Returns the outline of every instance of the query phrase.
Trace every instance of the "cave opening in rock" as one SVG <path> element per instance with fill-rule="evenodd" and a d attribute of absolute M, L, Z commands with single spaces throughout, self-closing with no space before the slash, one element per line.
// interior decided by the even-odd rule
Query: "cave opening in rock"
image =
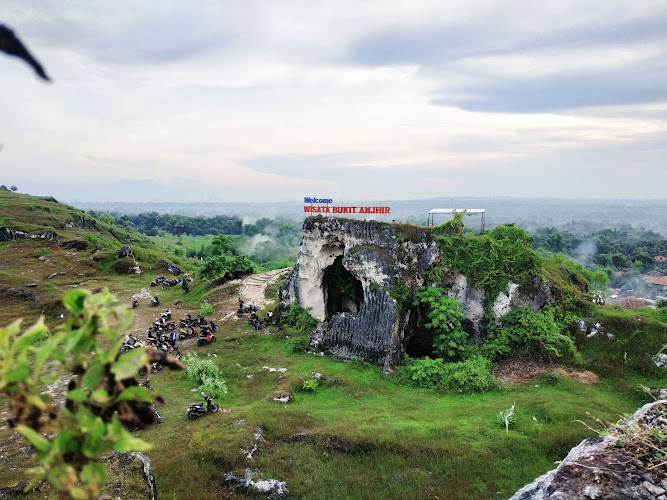
<path fill-rule="evenodd" d="M 363 301 L 363 288 L 361 282 L 350 273 L 342 264 L 342 256 L 338 256 L 330 266 L 325 269 L 322 286 L 325 300 L 327 317 L 343 312 L 357 313 Z"/>

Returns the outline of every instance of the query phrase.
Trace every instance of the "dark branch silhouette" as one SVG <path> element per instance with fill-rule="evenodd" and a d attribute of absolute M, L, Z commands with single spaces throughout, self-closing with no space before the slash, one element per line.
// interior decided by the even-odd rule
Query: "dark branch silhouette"
<path fill-rule="evenodd" d="M 30 53 L 22 43 L 14 34 L 12 30 L 3 25 L 0 25 L 0 51 L 4 51 L 8 54 L 21 58 L 31 65 L 37 74 L 46 81 L 50 81 L 50 78 L 46 74 L 42 66 Z"/>

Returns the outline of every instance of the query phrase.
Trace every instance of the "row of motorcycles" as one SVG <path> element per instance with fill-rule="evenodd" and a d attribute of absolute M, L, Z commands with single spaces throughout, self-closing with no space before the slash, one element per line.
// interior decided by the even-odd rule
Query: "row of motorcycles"
<path fill-rule="evenodd" d="M 153 307 L 157 307 L 160 303 L 157 293 L 154 297 L 151 297 L 151 306 Z M 139 304 L 138 298 L 132 296 L 131 301 L 131 306 L 132 308 L 136 308 L 140 305 Z"/>
<path fill-rule="evenodd" d="M 164 289 L 168 289 L 171 287 L 181 284 L 179 280 L 174 278 L 170 279 L 164 276 L 158 276 L 151 281 L 150 286 L 153 287 L 160 285 Z"/>
<path fill-rule="evenodd" d="M 159 316 L 148 331 L 146 341 L 141 341 L 130 334 L 120 347 L 119 355 L 140 347 L 154 347 L 181 358 L 181 353 L 171 340 L 172 334 L 176 329 L 176 323 L 172 318 L 170 308 L 166 308 L 161 311 Z M 212 320 L 208 321 L 201 313 L 196 318 L 187 312 L 184 318 L 179 319 L 178 323 L 179 329 L 178 336 L 181 340 L 197 336 L 197 345 L 201 346 L 216 341 L 216 337 L 212 334 L 219 331 L 219 326 Z M 202 392 L 205 403 L 199 402 L 190 404 L 186 411 L 187 418 L 192 421 L 207 413 L 216 413 L 219 409 L 219 405 L 208 396 Z M 163 423 L 164 419 L 153 403 L 154 421 L 159 424 Z M 152 363 L 150 367 L 153 372 L 160 372 L 163 368 L 162 363 Z M 138 376 L 145 376 L 148 371 L 148 366 L 143 366 L 138 371 Z M 150 383 L 150 377 L 141 385 L 152 391 Z M 129 432 L 136 432 L 140 426 L 127 426 Z M 132 307 L 137 307 L 139 302 L 136 298 L 132 298 Z M 160 304 L 157 295 L 153 299 L 154 305 Z"/>

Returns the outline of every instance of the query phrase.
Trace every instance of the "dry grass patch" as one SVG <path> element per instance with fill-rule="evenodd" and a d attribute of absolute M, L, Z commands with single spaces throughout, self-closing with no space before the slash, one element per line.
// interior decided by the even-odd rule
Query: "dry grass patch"
<path fill-rule="evenodd" d="M 584 385 L 594 385 L 599 383 L 599 379 L 597 375 L 589 371 L 581 371 L 549 364 L 541 363 L 532 360 L 514 359 L 508 359 L 499 363 L 495 376 L 499 383 L 506 385 L 524 385 L 528 380 L 547 372 L 553 372 L 563 377 L 571 379 Z"/>

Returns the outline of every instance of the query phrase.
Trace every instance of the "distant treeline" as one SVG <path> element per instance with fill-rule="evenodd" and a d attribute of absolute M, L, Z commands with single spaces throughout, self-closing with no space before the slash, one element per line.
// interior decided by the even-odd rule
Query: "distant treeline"
<path fill-rule="evenodd" d="M 218 215 L 211 217 L 190 217 L 181 215 L 163 214 L 155 212 L 142 213 L 135 215 L 121 215 L 113 213 L 89 211 L 92 216 L 121 227 L 127 230 L 134 230 L 150 236 L 158 235 L 160 230 L 175 235 L 189 235 L 193 236 L 222 234 L 231 235 L 243 235 L 252 236 L 263 233 L 264 229 L 274 221 L 266 218 L 259 219 L 253 224 L 244 225 L 242 219 L 237 216 Z"/>
<path fill-rule="evenodd" d="M 208 276 L 217 273 L 221 275 L 234 275 L 237 256 L 246 255 L 256 266 L 256 270 L 261 271 L 287 267 L 294 264 L 301 239 L 301 225 L 290 222 L 275 221 L 268 218 L 261 218 L 251 224 L 244 224 L 242 219 L 236 216 L 191 217 L 180 215 L 160 214 L 156 212 L 141 213 L 137 215 L 121 215 L 113 213 L 89 211 L 90 215 L 103 221 L 131 232 L 135 231 L 150 236 L 176 236 L 178 240 L 174 247 L 168 246 L 167 250 L 171 251 L 177 256 L 184 256 L 209 261 L 211 257 L 215 257 L 216 266 L 211 267 L 213 261 L 208 262 L 204 275 Z M 202 242 L 196 246 L 186 240 L 184 243 L 180 237 L 209 235 L 226 235 L 225 244 L 217 247 Z M 247 269 L 247 264 L 244 260 L 240 268 Z M 220 263 L 226 258 L 225 265 Z"/>
<path fill-rule="evenodd" d="M 596 264 L 603 267 L 612 267 L 618 269 L 624 269 L 632 267 L 640 267 L 644 272 L 662 266 L 660 261 L 655 258 L 660 256 L 667 257 L 667 239 L 655 232 L 625 225 L 618 229 L 606 229 L 586 234 L 582 234 L 565 230 L 558 230 L 552 227 L 537 229 L 533 234 L 535 248 L 543 248 L 555 253 L 561 253 L 572 257 L 586 265 Z"/>

